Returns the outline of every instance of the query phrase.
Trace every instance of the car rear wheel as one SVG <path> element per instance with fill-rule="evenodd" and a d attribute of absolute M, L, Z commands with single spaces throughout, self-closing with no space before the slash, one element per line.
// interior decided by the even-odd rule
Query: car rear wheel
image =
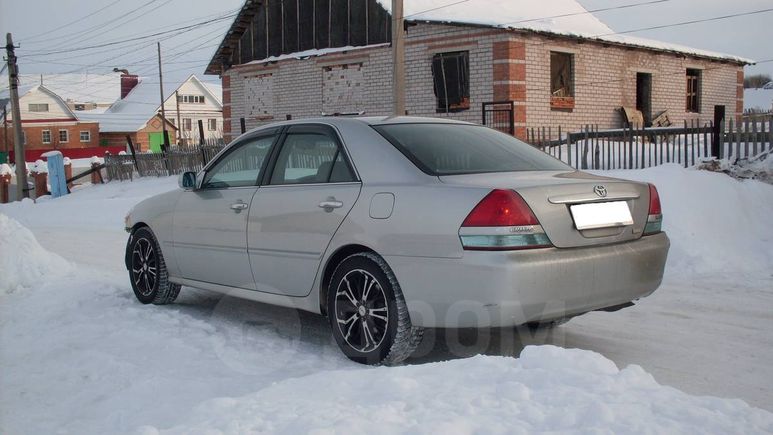
<path fill-rule="evenodd" d="M 423 329 L 412 325 L 401 289 L 392 271 L 383 259 L 374 253 L 359 253 L 350 256 L 343 260 L 334 271 L 328 293 L 328 316 L 334 337 L 344 354 L 353 361 L 365 364 L 396 364 L 409 357 L 421 341 Z"/>
<path fill-rule="evenodd" d="M 128 247 L 130 281 L 136 298 L 143 304 L 148 304 L 152 303 L 158 305 L 173 303 L 179 293 L 181 286 L 168 281 L 168 273 L 159 244 L 151 230 L 146 227 L 138 228 L 132 235 Z"/>

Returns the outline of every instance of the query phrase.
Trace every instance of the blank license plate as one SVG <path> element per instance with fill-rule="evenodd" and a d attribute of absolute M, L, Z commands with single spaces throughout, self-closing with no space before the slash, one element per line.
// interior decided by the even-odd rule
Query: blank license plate
<path fill-rule="evenodd" d="M 582 230 L 633 225 L 633 219 L 627 202 L 623 201 L 615 201 L 617 202 L 594 203 L 574 205 L 570 206 L 570 210 L 576 226 L 578 230 Z"/>

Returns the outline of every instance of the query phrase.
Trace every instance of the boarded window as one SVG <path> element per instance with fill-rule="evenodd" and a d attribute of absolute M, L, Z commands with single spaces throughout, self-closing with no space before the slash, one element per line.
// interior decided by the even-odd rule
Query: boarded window
<path fill-rule="evenodd" d="M 365 95 L 365 78 L 362 64 L 348 64 L 326 67 L 323 70 L 323 100 L 322 104 L 323 113 L 329 115 L 334 114 L 357 113 L 364 110 L 366 100 Z"/>
<path fill-rule="evenodd" d="M 434 88 L 437 104 L 437 113 L 443 113 L 456 112 L 470 108 L 469 63 L 469 51 L 458 52 L 440 53 L 434 55 L 433 59 L 432 68 Z"/>
<path fill-rule="evenodd" d="M 699 113 L 700 111 L 701 76 L 701 71 L 696 69 L 686 69 L 686 76 L 687 85 L 686 92 L 686 111 L 689 112 Z"/>
<path fill-rule="evenodd" d="M 48 112 L 49 110 L 49 105 L 44 103 L 32 103 L 28 105 L 29 112 Z"/>

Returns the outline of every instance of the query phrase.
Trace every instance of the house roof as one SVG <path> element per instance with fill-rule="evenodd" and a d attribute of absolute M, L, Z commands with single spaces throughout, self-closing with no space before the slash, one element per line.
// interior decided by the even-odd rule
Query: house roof
<path fill-rule="evenodd" d="M 754 61 L 733 55 L 693 48 L 682 45 L 617 33 L 588 11 L 576 0 L 470 0 L 449 4 L 448 0 L 411 0 L 404 3 L 404 15 L 407 21 L 476 25 L 506 29 L 530 31 L 584 39 L 627 46 L 747 64 L 753 64 Z M 218 59 L 225 59 L 248 25 L 254 11 L 254 0 L 246 0 L 207 67 L 205 74 L 216 74 L 220 72 Z M 385 10 L 391 13 L 391 0 L 377 0 Z M 283 56 L 294 57 L 295 52 Z"/>
<path fill-rule="evenodd" d="M 83 74 L 19 74 L 19 81 L 20 87 L 31 88 L 42 83 L 45 87 L 59 95 L 63 100 L 82 103 L 110 104 L 120 97 L 120 74 L 113 73 L 105 74 L 81 73 Z M 0 82 L 7 92 L 7 74 Z"/>
<path fill-rule="evenodd" d="M 100 132 L 134 132 L 144 128 L 149 120 L 156 116 L 160 105 L 160 96 L 158 83 L 148 78 L 141 78 L 139 83 L 134 87 L 124 99 L 118 99 L 107 110 L 78 111 L 78 119 L 96 121 L 100 122 Z M 165 100 L 174 93 L 175 87 L 165 82 Z"/>
<path fill-rule="evenodd" d="M 161 109 L 159 83 L 153 78 L 141 78 L 139 83 L 134 87 L 124 99 L 118 99 L 108 108 L 77 112 L 78 119 L 91 120 L 100 122 L 100 131 L 108 133 L 115 132 L 132 132 L 137 131 L 145 127 L 148 121 L 158 114 Z M 174 97 L 175 91 L 188 81 L 195 81 L 220 105 L 222 105 L 222 87 L 203 82 L 194 75 L 190 75 L 187 79 L 176 85 L 168 82 L 164 82 L 164 102 Z"/>
<path fill-rule="evenodd" d="M 78 118 L 69 107 L 65 101 L 56 93 L 45 86 L 37 84 L 39 85 L 20 85 L 18 88 L 18 93 L 19 99 L 34 91 L 39 91 L 44 93 L 56 101 L 61 107 L 64 113 L 74 119 Z M 10 105 L 10 89 L 8 88 L 0 90 L 0 108 Z M 10 116 L 10 108 L 8 111 Z"/>

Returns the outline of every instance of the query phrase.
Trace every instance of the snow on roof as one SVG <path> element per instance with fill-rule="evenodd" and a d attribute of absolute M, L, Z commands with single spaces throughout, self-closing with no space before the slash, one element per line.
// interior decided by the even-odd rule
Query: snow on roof
<path fill-rule="evenodd" d="M 82 120 L 96 121 L 100 123 L 100 132 L 132 132 L 142 129 L 150 119 L 156 115 L 160 106 L 160 93 L 158 83 L 149 78 L 141 78 L 139 82 L 124 99 L 119 99 L 106 110 L 79 111 L 76 116 Z M 176 87 L 168 83 L 164 83 L 165 99 L 173 94 Z"/>
<path fill-rule="evenodd" d="M 577 0 L 484 0 L 472 0 L 449 5 L 448 0 L 412 0 L 405 3 L 404 16 L 406 20 L 462 23 L 483 25 L 504 28 L 529 30 L 583 38 L 653 49 L 669 51 L 745 63 L 754 63 L 754 61 L 737 56 L 705 50 L 623 34 L 618 34 L 586 9 Z M 391 0 L 378 0 L 383 7 L 391 13 Z"/>
<path fill-rule="evenodd" d="M 744 110 L 750 110 L 748 109 L 767 111 L 773 111 L 773 86 L 769 89 L 762 88 L 756 89 L 744 89 Z"/>
<path fill-rule="evenodd" d="M 311 49 L 303 51 L 273 56 L 263 59 L 251 61 L 244 65 L 251 65 L 268 63 L 291 59 L 301 59 L 335 53 L 353 51 L 378 47 L 389 46 L 389 43 L 383 43 L 381 44 L 375 44 L 363 46 L 349 46 L 319 49 Z"/>
<path fill-rule="evenodd" d="M 45 87 L 58 95 L 62 100 L 83 103 L 91 102 L 101 104 L 109 104 L 120 97 L 120 74 L 113 73 L 105 74 L 81 73 L 83 74 L 42 74 L 42 83 Z M 27 90 L 41 84 L 41 74 L 20 74 L 19 79 L 20 86 Z M 8 90 L 7 85 L 8 81 L 5 75 L 5 80 L 1 82 L 5 89 L 0 90 L 0 95 Z"/>

